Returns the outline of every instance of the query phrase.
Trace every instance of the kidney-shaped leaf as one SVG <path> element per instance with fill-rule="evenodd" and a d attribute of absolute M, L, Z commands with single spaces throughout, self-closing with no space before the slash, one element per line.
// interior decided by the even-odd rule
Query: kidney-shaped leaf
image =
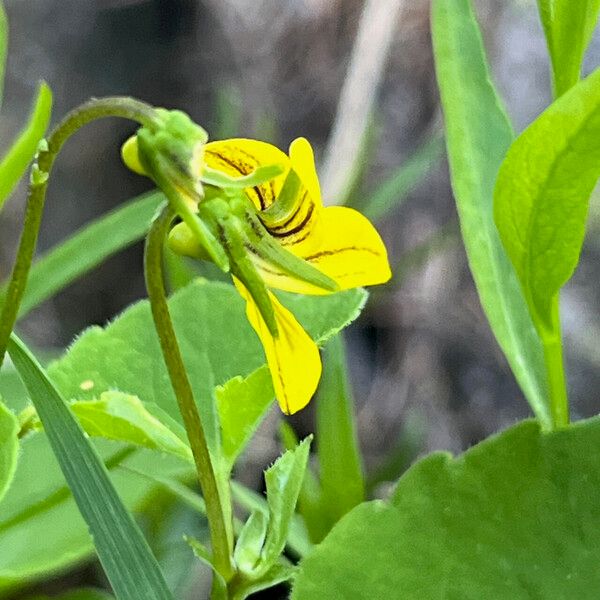
<path fill-rule="evenodd" d="M 301 570 L 292 596 L 294 600 L 400 598 L 404 600 L 482 600 L 530 600 L 534 598 L 576 598 L 580 600 L 596 600 L 600 586 L 600 511 L 597 500 L 600 483 L 600 463 L 597 450 L 600 443 L 600 417 L 551 433 L 541 433 L 536 422 L 524 422 L 474 447 L 455 459 L 444 453 L 435 453 L 415 464 L 400 480 L 391 502 L 376 501 L 362 504 L 343 518 L 319 547 L 301 563 Z"/>
<path fill-rule="evenodd" d="M 0 505 L 0 598 L 3 589 L 71 565 L 90 555 L 92 548 L 90 537 L 64 482 L 45 435 L 32 435 L 22 441 L 18 468 L 12 485 Z M 172 418 L 178 419 L 178 413 L 151 320 L 148 303 L 142 302 L 127 310 L 105 329 L 95 327 L 83 333 L 64 357 L 54 363 L 48 372 L 66 399 L 93 400 L 103 392 L 116 389 L 136 395 L 145 402 L 156 404 Z M 210 405 L 215 385 L 220 385 L 239 375 L 247 376 L 264 364 L 262 349 L 246 320 L 244 303 L 231 286 L 198 281 L 175 295 L 170 301 L 186 361 L 190 366 L 196 396 L 201 406 Z M 183 470 L 180 460 L 99 440 L 96 444 L 106 461 L 119 494 L 128 507 L 140 507 L 155 486 L 131 475 L 119 465 L 158 476 L 174 476 Z M 362 289 L 322 298 L 285 297 L 285 302 L 320 343 L 358 316 L 366 297 Z M 12 411 L 21 411 L 27 402 L 25 396 L 8 364 L 0 374 L 0 391 Z M 271 402 L 272 388 L 266 384 L 261 391 Z M 253 388 L 252 400 L 263 402 L 254 392 L 260 391 Z M 211 415 L 209 407 L 202 410 Z"/>
<path fill-rule="evenodd" d="M 258 339 L 246 320 L 243 301 L 232 286 L 200 280 L 174 294 L 169 303 L 182 352 L 203 420 L 210 447 L 216 452 L 218 436 L 217 416 L 213 397 L 215 387 L 239 375 L 246 376 L 264 364 L 264 355 Z M 143 301 L 128 309 L 105 329 L 94 326 L 82 334 L 64 358 L 49 368 L 49 373 L 67 399 L 93 399 L 103 392 L 114 388 L 135 395 L 145 403 L 155 403 L 172 417 L 180 420 L 176 402 L 162 357 L 147 301 Z M 292 295 L 285 295 L 285 302 L 315 340 L 323 341 L 358 316 L 366 296 L 363 290 L 352 290 L 340 294 L 311 298 Z M 263 392 L 270 398 L 273 389 L 265 385 Z"/>

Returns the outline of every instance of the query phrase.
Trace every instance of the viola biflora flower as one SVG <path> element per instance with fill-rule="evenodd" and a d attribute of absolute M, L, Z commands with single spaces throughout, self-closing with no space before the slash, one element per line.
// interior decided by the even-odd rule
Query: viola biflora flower
<path fill-rule="evenodd" d="M 188 167 L 195 184 L 174 183 L 180 192 L 185 195 L 203 229 L 199 236 L 197 223 L 185 219 L 173 228 L 169 237 L 169 246 L 177 253 L 201 259 L 213 260 L 221 252 L 210 246 L 215 242 L 226 259 L 218 266 L 231 272 L 235 286 L 246 302 L 247 317 L 263 345 L 277 399 L 284 413 L 293 414 L 307 405 L 316 390 L 322 371 L 319 349 L 296 319 L 269 290 L 278 289 L 303 294 L 327 294 L 341 290 L 384 283 L 391 277 L 385 246 L 373 225 L 356 210 L 340 206 L 323 207 L 312 148 L 306 139 L 298 138 L 290 145 L 289 156 L 270 144 L 250 139 L 232 139 L 202 144 L 188 154 Z M 145 133 L 141 131 L 124 145 L 122 154 L 126 164 L 136 172 L 150 175 L 162 189 L 161 176 L 155 177 L 150 171 L 155 167 L 147 157 Z"/>

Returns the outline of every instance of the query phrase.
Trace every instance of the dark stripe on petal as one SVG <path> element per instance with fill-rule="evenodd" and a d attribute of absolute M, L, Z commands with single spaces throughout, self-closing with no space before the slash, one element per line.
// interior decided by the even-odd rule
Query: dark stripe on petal
<path fill-rule="evenodd" d="M 300 232 L 304 229 L 310 220 L 313 214 L 315 207 L 314 203 L 310 203 L 307 213 L 303 219 L 298 225 L 291 229 L 286 231 L 280 232 L 269 229 L 269 231 L 273 237 L 279 238 L 283 238 L 291 236 Z"/>
<path fill-rule="evenodd" d="M 303 258 L 307 261 L 316 260 L 324 257 L 342 253 L 349 251 L 362 251 L 367 252 L 378 257 L 382 255 L 379 252 L 367 247 L 351 246 L 333 250 L 325 250 Z"/>

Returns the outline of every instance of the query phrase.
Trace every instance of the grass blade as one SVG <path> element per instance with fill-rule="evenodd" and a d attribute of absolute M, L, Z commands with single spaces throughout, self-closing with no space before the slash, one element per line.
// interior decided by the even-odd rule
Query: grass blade
<path fill-rule="evenodd" d="M 86 226 L 36 261 L 31 270 L 20 312 L 21 317 L 76 279 L 92 269 L 111 255 L 140 239 L 145 235 L 156 210 L 163 200 L 162 194 L 155 192 L 136 198 Z M 0 288 L 0 303 L 6 294 L 6 284 Z"/>
<path fill-rule="evenodd" d="M 41 366 L 18 337 L 12 334 L 7 350 L 31 397 L 57 459 L 82 515 L 89 527 L 101 562 L 118 600 L 174 600 L 167 588 L 157 562 L 150 550 L 141 532 L 123 505 L 110 480 L 104 464 Z"/>
<path fill-rule="evenodd" d="M 32 113 L 25 128 L 19 135 L 14 143 L 0 162 L 0 209 L 7 198 L 8 198 L 27 169 L 36 154 L 39 142 L 43 137 L 49 124 L 52 105 L 52 94 L 50 89 L 43 81 L 40 85 Z"/>

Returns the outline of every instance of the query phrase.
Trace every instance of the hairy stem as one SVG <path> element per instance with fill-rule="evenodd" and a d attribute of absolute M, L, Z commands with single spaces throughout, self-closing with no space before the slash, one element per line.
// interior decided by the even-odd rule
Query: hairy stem
<path fill-rule="evenodd" d="M 33 165 L 23 227 L 16 258 L 5 300 L 0 315 L 0 367 L 3 362 L 10 334 L 14 327 L 25 290 L 29 272 L 35 251 L 43 212 L 50 173 L 56 158 L 65 142 L 78 130 L 89 122 L 106 117 L 118 117 L 130 119 L 151 128 L 158 124 L 153 107 L 142 102 L 126 97 L 109 97 L 101 99 L 95 99 L 83 104 L 69 113 L 61 123 L 55 128 L 39 151 L 35 164 Z"/>
<path fill-rule="evenodd" d="M 231 550 L 227 527 L 215 474 L 204 430 L 183 361 L 168 307 L 164 283 L 163 268 L 163 248 L 165 239 L 174 216 L 173 211 L 167 204 L 153 224 L 147 237 L 144 264 L 147 290 L 155 325 L 159 338 L 164 359 L 183 419 L 196 465 L 197 472 L 202 492 L 206 505 L 206 512 L 209 524 L 215 568 L 226 582 L 235 574 L 231 562 Z"/>

